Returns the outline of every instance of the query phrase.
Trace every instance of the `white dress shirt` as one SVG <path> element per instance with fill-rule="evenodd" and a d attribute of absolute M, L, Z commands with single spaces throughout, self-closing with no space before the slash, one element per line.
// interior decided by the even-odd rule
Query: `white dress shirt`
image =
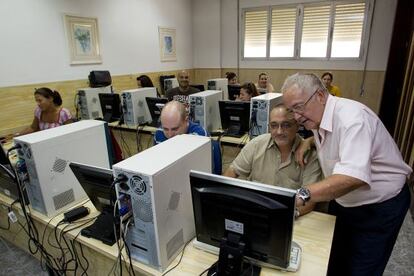
<path fill-rule="evenodd" d="M 393 139 L 375 113 L 363 104 L 352 100 L 335 97 L 329 94 L 318 132 L 314 130 L 315 143 L 318 151 L 318 157 L 325 177 L 336 174 L 347 175 L 361 180 L 368 184 L 336 199 L 339 204 L 346 207 L 351 207 L 374 203 L 382 202 L 396 196 L 401 190 L 412 170 L 403 160 L 400 152 Z"/>

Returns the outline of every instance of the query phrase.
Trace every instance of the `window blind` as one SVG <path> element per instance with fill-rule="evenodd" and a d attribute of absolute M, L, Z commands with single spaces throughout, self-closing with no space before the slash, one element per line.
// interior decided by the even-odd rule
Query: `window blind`
<path fill-rule="evenodd" d="M 296 28 L 296 6 L 291 8 L 276 8 L 272 9 L 272 14 L 271 19 L 272 21 L 271 28 L 270 57 L 294 57 L 294 48 Z"/>
<path fill-rule="evenodd" d="M 326 57 L 327 50 L 328 36 L 329 31 L 330 9 L 330 4 L 326 5 L 318 6 L 304 6 L 304 12 L 302 34 L 300 57 Z"/>
<path fill-rule="evenodd" d="M 267 32 L 268 18 L 268 10 L 260 10 L 258 11 L 246 11 L 244 15 L 245 36 L 244 37 L 244 57 L 266 57 Z"/>
<path fill-rule="evenodd" d="M 338 4 L 335 8 L 335 14 L 333 34 L 331 54 L 332 57 L 359 57 L 362 38 L 365 10 L 365 3 L 354 3 L 352 4 Z"/>

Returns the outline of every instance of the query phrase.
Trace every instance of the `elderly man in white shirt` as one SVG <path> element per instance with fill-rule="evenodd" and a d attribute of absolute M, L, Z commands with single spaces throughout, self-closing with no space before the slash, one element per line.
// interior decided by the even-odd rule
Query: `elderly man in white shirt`
<path fill-rule="evenodd" d="M 406 181 L 412 170 L 403 160 L 396 144 L 376 114 L 367 107 L 358 102 L 330 95 L 318 77 L 313 74 L 302 74 L 298 73 L 287 78 L 282 88 L 284 104 L 295 113 L 295 119 L 307 129 L 312 130 L 315 135 L 301 147 L 308 148 L 312 142 L 316 145 L 319 161 L 326 178 L 298 190 L 297 205 L 333 200 L 331 204 L 331 211 L 337 218 L 328 271 L 328 275 L 382 275 L 391 253 L 410 202 L 410 195 Z"/>

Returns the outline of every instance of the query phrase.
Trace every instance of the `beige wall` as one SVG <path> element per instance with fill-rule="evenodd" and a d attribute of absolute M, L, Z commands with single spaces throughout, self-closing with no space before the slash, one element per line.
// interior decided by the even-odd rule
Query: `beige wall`
<path fill-rule="evenodd" d="M 63 100 L 63 106 L 69 109 L 75 117 L 75 107 L 74 103 L 76 92 L 79 88 L 89 87 L 89 82 L 85 79 L 80 80 L 64 81 L 57 82 L 42 83 L 0 88 L 0 107 L 1 112 L 0 131 L 0 136 L 2 136 L 14 133 L 28 126 L 33 121 L 34 111 L 36 105 L 33 94 L 35 88 L 46 87 L 59 91 Z M 115 91 L 119 92 L 126 89 L 132 89 L 137 87 L 136 78 L 139 74 L 131 74 L 127 75 L 112 76 L 112 84 Z M 151 78 L 155 86 L 159 89 L 159 75 L 169 75 L 173 74 L 177 75 L 178 71 L 167 71 L 163 72 L 144 73 Z M 190 78 L 194 78 L 194 70 L 190 69 Z"/>
<path fill-rule="evenodd" d="M 349 98 L 363 103 L 368 106 L 374 111 L 378 113 L 379 111 L 385 75 L 385 71 L 367 71 L 365 79 L 365 93 L 360 97 L 359 93 L 363 76 L 363 71 L 343 70 L 332 70 L 331 72 L 334 77 L 333 84 L 337 85 L 341 90 L 343 97 Z M 249 81 L 253 82 L 257 82 L 258 76 L 261 72 L 266 72 L 270 77 L 270 82 L 274 85 L 276 92 L 280 89 L 286 77 L 297 72 L 311 72 L 320 76 L 324 71 L 320 70 L 304 70 L 282 69 L 239 69 L 239 82 L 241 83 Z M 195 82 L 205 84 L 208 79 L 226 76 L 224 72 L 232 71 L 237 73 L 237 68 L 210 69 L 198 68 L 194 70 Z"/>

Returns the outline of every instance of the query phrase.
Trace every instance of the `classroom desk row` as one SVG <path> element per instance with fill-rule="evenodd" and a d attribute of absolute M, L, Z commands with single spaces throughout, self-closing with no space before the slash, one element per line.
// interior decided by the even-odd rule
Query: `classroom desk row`
<path fill-rule="evenodd" d="M 294 227 L 293 240 L 297 242 L 302 248 L 302 261 L 299 270 L 295 273 L 276 270 L 268 268 L 263 268 L 260 275 L 324 275 L 326 274 L 332 240 L 335 221 L 335 217 L 317 212 L 311 212 L 295 221 Z M 87 271 L 88 275 L 108 275 L 115 262 L 118 255 L 118 249 L 116 243 L 112 246 L 108 246 L 97 240 L 79 235 L 80 229 L 75 229 L 67 232 L 65 236 L 70 240 L 76 239 L 75 246 L 79 252 L 80 246 L 82 246 L 83 252 L 89 263 L 89 267 Z M 198 275 L 211 266 L 219 257 L 215 255 L 195 248 L 190 241 L 184 250 L 183 256 L 179 265 L 167 275 Z M 13 222 L 9 230 L 0 230 L 0 236 L 28 252 L 28 236 L 22 228 L 25 223 L 19 204 L 14 204 L 13 208 L 18 218 L 22 225 Z M 35 211 L 31 211 L 32 217 L 38 229 L 41 238 L 44 231 L 47 238 L 49 234 L 63 217 L 61 214 L 52 219 L 48 218 L 41 214 Z M 148 266 L 132 260 L 132 265 L 136 275 L 162 275 L 162 273 Z M 3 225 L 6 220 L 8 211 L 7 208 L 11 206 L 12 200 L 6 196 L 0 194 L 0 220 Z M 59 256 L 57 249 L 53 247 L 54 238 L 49 242 L 44 241 L 44 246 L 54 257 Z M 96 217 L 98 213 L 90 201 L 86 201 L 83 205 L 90 209 L 90 215 L 83 219 Z M 167 269 L 171 268 L 178 263 L 181 253 L 180 253 Z M 123 272 L 128 264 L 128 258 L 126 252 L 124 255 L 127 263 L 123 263 Z M 40 256 L 38 252 L 35 256 L 39 259 Z M 59 226 L 60 231 L 65 226 Z"/>
<path fill-rule="evenodd" d="M 156 127 L 148 126 L 141 126 L 137 128 L 133 126 L 121 125 L 117 122 L 108 123 L 115 137 L 123 152 L 124 158 L 129 157 L 150 147 L 153 145 L 153 135 L 157 129 Z M 226 136 L 221 136 L 220 139 L 222 154 L 222 162 L 223 172 L 224 172 L 240 151 L 243 146 L 250 140 L 249 135 L 245 134 L 244 136 L 239 138 Z M 219 136 L 215 136 L 211 138 L 217 140 Z"/>

